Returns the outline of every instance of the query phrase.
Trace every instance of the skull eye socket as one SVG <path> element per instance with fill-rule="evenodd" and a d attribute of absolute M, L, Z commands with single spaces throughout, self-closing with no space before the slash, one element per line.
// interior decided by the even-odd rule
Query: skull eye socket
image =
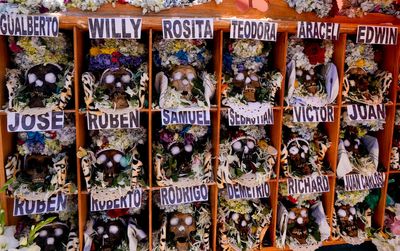
<path fill-rule="evenodd" d="M 109 84 L 113 83 L 115 79 L 114 75 L 107 75 L 105 79 L 105 81 L 108 85 Z"/>
<path fill-rule="evenodd" d="M 105 154 L 101 154 L 97 159 L 97 163 L 99 164 L 103 164 L 107 159 L 106 155 Z"/>
<path fill-rule="evenodd" d="M 308 215 L 307 210 L 303 209 L 303 211 L 302 209 L 300 215 L 303 217 L 307 217 Z"/>
<path fill-rule="evenodd" d="M 130 75 L 126 74 L 121 77 L 121 81 L 124 83 L 129 83 L 131 79 Z"/>
<path fill-rule="evenodd" d="M 192 73 L 188 73 L 186 76 L 189 81 L 190 79 L 190 81 L 194 79 L 194 74 Z"/>
<path fill-rule="evenodd" d="M 42 237 L 46 237 L 48 234 L 47 230 L 42 230 L 39 232 L 39 236 Z"/>
<path fill-rule="evenodd" d="M 239 141 L 235 142 L 232 146 L 234 151 L 238 151 L 242 150 L 242 142 Z"/>
<path fill-rule="evenodd" d="M 117 154 L 113 156 L 114 161 L 118 163 L 119 163 L 122 157 L 122 155 L 121 154 Z"/>
<path fill-rule="evenodd" d="M 251 140 L 247 141 L 247 146 L 249 149 L 253 149 L 255 147 L 255 143 Z"/>
<path fill-rule="evenodd" d="M 243 81 L 244 79 L 244 74 L 242 73 L 240 73 L 236 75 L 236 80 L 239 81 Z"/>
<path fill-rule="evenodd" d="M 55 236 L 61 236 L 63 233 L 63 229 L 59 228 L 56 228 L 54 231 Z"/>
<path fill-rule="evenodd" d="M 187 225 L 191 225 L 193 222 L 193 218 L 191 216 L 187 216 L 184 221 L 185 221 L 186 226 Z"/>
<path fill-rule="evenodd" d="M 181 152 L 181 148 L 180 150 L 179 146 L 175 145 L 177 146 L 174 146 L 170 149 L 172 150 L 170 150 L 172 155 L 177 155 Z"/>
<path fill-rule="evenodd" d="M 174 217 L 170 219 L 170 223 L 173 227 L 174 226 L 178 225 L 179 219 L 176 217 Z"/>
<path fill-rule="evenodd" d="M 339 209 L 338 212 L 339 217 L 346 217 L 347 214 L 345 210 L 341 209 Z"/>
<path fill-rule="evenodd" d="M 308 152 L 309 149 L 307 145 L 303 145 L 302 148 L 304 151 L 304 152 Z"/>
<path fill-rule="evenodd" d="M 296 217 L 295 213 L 293 211 L 289 212 L 289 213 L 288 217 L 289 215 L 289 219 L 294 220 Z"/>
<path fill-rule="evenodd" d="M 241 225 L 243 227 L 247 226 L 247 222 L 244 220 L 242 220 Z"/>
<path fill-rule="evenodd" d="M 295 155 L 299 153 L 299 150 L 297 146 L 294 146 L 289 149 L 290 154 Z"/>
<path fill-rule="evenodd" d="M 258 81 L 258 77 L 255 75 L 251 75 L 250 77 L 252 81 Z"/>
<path fill-rule="evenodd" d="M 109 232 L 112 234 L 116 234 L 120 231 L 119 230 L 118 226 L 112 225 L 109 227 Z"/>
<path fill-rule="evenodd" d="M 350 141 L 346 139 L 345 141 L 344 139 L 344 145 L 345 147 L 349 147 L 351 145 Z"/>
<path fill-rule="evenodd" d="M 182 79 L 183 74 L 180 72 L 175 72 L 173 75 L 173 79 L 175 80 L 179 80 Z"/>
<path fill-rule="evenodd" d="M 54 84 L 55 83 L 57 79 L 56 80 L 56 76 L 55 74 L 50 72 L 51 73 L 47 73 L 45 76 L 45 80 L 46 82 Z"/>
<path fill-rule="evenodd" d="M 187 146 L 186 144 L 184 148 L 185 150 L 185 151 L 189 153 L 192 152 L 193 148 L 193 146 L 189 144 Z"/>
<path fill-rule="evenodd" d="M 98 226 L 97 229 L 97 233 L 99 234 L 103 234 L 104 232 L 104 227 L 100 226 Z"/>
<path fill-rule="evenodd" d="M 349 210 L 352 215 L 355 215 L 356 213 L 356 211 L 354 207 L 351 207 Z"/>
<path fill-rule="evenodd" d="M 37 79 L 37 77 L 34 73 L 30 73 L 29 75 L 28 73 L 28 80 L 29 84 L 30 84 L 34 83 Z"/>

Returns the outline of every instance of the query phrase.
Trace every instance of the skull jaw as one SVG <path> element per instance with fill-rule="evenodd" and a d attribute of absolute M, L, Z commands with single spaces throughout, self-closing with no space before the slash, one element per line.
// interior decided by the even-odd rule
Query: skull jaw
<path fill-rule="evenodd" d="M 128 101 L 126 99 L 125 95 L 121 94 L 116 94 L 113 99 L 113 103 L 114 103 L 116 109 L 121 109 L 130 107 L 129 106 Z"/>
<path fill-rule="evenodd" d="M 292 230 L 291 235 L 294 238 L 301 244 L 306 244 L 307 236 L 307 228 L 304 226 L 300 227 L 297 227 Z"/>
<path fill-rule="evenodd" d="M 188 251 L 189 249 L 189 241 L 187 239 L 183 238 L 178 238 L 176 242 L 176 247 L 178 251 Z"/>

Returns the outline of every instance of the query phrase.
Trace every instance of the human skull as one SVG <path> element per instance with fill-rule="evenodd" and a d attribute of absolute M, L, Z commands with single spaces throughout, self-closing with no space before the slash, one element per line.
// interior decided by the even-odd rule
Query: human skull
<path fill-rule="evenodd" d="M 193 153 L 194 147 L 195 147 L 193 144 L 186 142 L 186 144 L 183 142 L 173 142 L 168 145 L 168 151 L 170 152 L 174 159 L 177 163 L 177 167 L 181 169 L 179 171 L 179 176 L 183 177 L 190 173 L 192 171 L 191 166 L 191 161 Z"/>
<path fill-rule="evenodd" d="M 256 100 L 255 94 L 257 89 L 261 87 L 260 81 L 260 77 L 255 73 L 244 71 L 246 72 L 241 72 L 234 76 L 234 78 L 233 82 L 235 86 L 235 87 L 242 88 L 244 97 L 246 101 L 251 102 L 255 102 Z"/>
<path fill-rule="evenodd" d="M 301 173 L 303 175 L 310 175 L 312 172 L 309 162 L 310 153 L 309 144 L 308 142 L 303 139 L 297 138 L 294 139 L 289 141 L 287 146 L 288 154 L 289 161 L 292 162 L 292 167 L 296 167 L 296 171 Z"/>
<path fill-rule="evenodd" d="M 308 234 L 307 224 L 309 223 L 308 210 L 307 208 L 303 207 L 297 207 L 291 209 L 288 215 L 289 219 L 288 220 L 288 225 L 294 226 L 290 229 L 289 234 L 294 238 L 300 242 L 302 244 L 306 244 L 306 241 Z"/>
<path fill-rule="evenodd" d="M 172 73 L 172 87 L 176 90 L 181 93 L 184 98 L 189 100 L 191 98 L 192 94 L 192 90 L 194 85 L 193 81 L 195 80 L 197 75 L 195 69 L 191 66 L 186 65 L 182 65 L 175 68 Z"/>
<path fill-rule="evenodd" d="M 120 172 L 120 170 L 126 167 L 127 165 L 124 160 L 124 154 L 120 151 L 113 149 L 109 149 L 99 152 L 96 156 L 96 160 L 98 169 L 99 167 L 103 172 L 103 179 L 108 185 L 112 185 L 113 182 Z"/>
<path fill-rule="evenodd" d="M 67 224 L 60 222 L 55 222 L 49 224 L 45 226 L 39 231 L 38 235 L 35 239 L 35 241 L 40 248 L 45 251 L 53 251 L 62 250 L 67 243 L 68 239 L 69 232 L 69 228 Z"/>
<path fill-rule="evenodd" d="M 339 223 L 341 230 L 345 232 L 348 236 L 353 237 L 357 237 L 358 235 L 357 217 L 355 208 L 350 206 L 351 205 L 343 205 L 339 207 L 337 211 L 337 215 L 339 219 Z"/>
<path fill-rule="evenodd" d="M 247 136 L 241 136 L 232 141 L 231 144 L 232 152 L 235 153 L 244 164 L 255 173 L 256 172 L 256 168 L 254 164 L 253 163 L 256 159 L 256 153 L 257 147 L 256 141 L 253 137 Z"/>
<path fill-rule="evenodd" d="M 98 246 L 96 250 L 107 251 L 111 251 L 117 247 L 121 244 L 127 230 L 125 226 L 121 220 L 117 219 L 115 220 L 110 220 L 106 222 L 100 220 L 96 221 L 93 227 L 96 234 L 94 239 Z"/>
<path fill-rule="evenodd" d="M 189 242 L 191 234 L 196 230 L 194 219 L 192 215 L 187 213 L 173 213 L 170 218 L 169 221 L 169 232 L 173 234 L 174 235 L 173 239 L 176 243 L 176 248 L 177 246 L 178 251 L 185 251 L 189 250 Z"/>
<path fill-rule="evenodd" d="M 247 235 L 251 234 L 252 229 L 250 228 L 251 218 L 250 214 L 241 214 L 234 212 L 232 213 L 231 213 L 228 220 L 229 220 L 233 221 L 236 227 L 239 231 L 241 236 L 244 237 L 249 236 Z"/>
<path fill-rule="evenodd" d="M 22 171 L 23 179 L 30 181 L 35 184 L 40 183 L 44 183 L 49 173 L 49 168 L 52 166 L 53 162 L 51 157 L 49 156 L 42 155 L 36 154 L 26 155 L 24 162 L 24 167 Z"/>
<path fill-rule="evenodd" d="M 62 69 L 59 65 L 50 63 L 48 64 L 39 64 L 34 66 L 27 70 L 25 78 L 25 85 L 28 92 L 31 96 L 28 106 L 32 108 L 39 107 L 45 107 L 44 100 L 49 98 L 55 94 L 57 90 L 57 84 L 60 79 L 59 78 Z"/>
<path fill-rule="evenodd" d="M 99 88 L 102 88 L 106 94 L 114 104 L 117 109 L 129 107 L 128 101 L 128 97 L 126 91 L 127 88 L 133 79 L 133 73 L 129 69 L 122 67 L 114 69 L 108 69 L 104 71 L 101 77 L 100 82 Z"/>

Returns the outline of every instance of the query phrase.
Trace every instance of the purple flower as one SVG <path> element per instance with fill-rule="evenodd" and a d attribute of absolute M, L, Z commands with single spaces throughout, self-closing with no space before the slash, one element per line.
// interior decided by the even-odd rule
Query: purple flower
<path fill-rule="evenodd" d="M 188 133 L 184 135 L 186 136 L 185 137 L 184 139 L 185 145 L 189 145 L 187 144 L 193 145 L 193 144 L 195 140 L 195 138 L 193 134 Z"/>
<path fill-rule="evenodd" d="M 174 133 L 167 131 L 162 131 L 160 134 L 160 141 L 165 142 L 163 143 L 168 143 L 168 144 L 172 142 L 174 137 Z"/>

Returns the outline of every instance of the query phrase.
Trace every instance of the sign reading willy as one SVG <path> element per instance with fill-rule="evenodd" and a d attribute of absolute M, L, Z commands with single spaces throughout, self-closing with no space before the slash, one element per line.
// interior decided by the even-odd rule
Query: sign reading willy
<path fill-rule="evenodd" d="M 91 39 L 141 39 L 141 34 L 142 18 L 89 18 L 88 22 L 89 30 L 89 35 Z"/>

